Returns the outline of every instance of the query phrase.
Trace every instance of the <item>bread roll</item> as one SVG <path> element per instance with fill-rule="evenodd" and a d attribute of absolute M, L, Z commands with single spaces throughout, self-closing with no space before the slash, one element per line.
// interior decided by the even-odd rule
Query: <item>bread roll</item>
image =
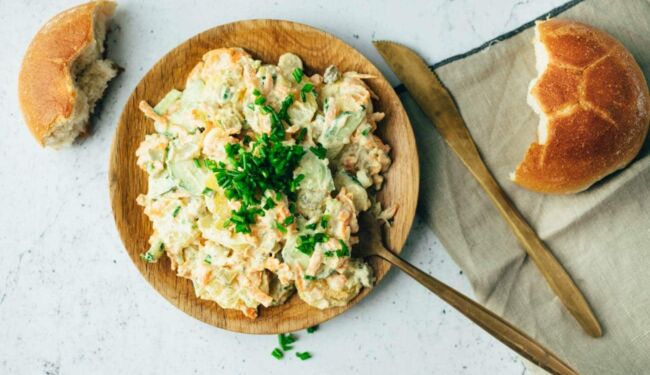
<path fill-rule="evenodd" d="M 623 45 L 606 33 L 590 26 L 569 20 L 553 19 L 536 23 L 535 45 L 538 75 L 531 83 L 527 102 L 539 114 L 538 141 L 530 145 L 525 157 L 511 177 L 515 183 L 534 191 L 545 193 L 566 194 L 582 191 L 609 174 L 626 166 L 638 153 L 646 136 L 650 119 L 650 101 L 647 83 L 641 70 L 632 56 Z"/>
<path fill-rule="evenodd" d="M 107 22 L 117 5 L 111 1 L 96 1 L 74 7 L 59 14 L 46 23 L 36 34 L 28 48 L 24 57 L 19 77 L 19 100 L 25 121 L 32 134 L 41 145 L 56 148 L 70 144 L 80 134 L 86 132 L 89 115 L 107 87 L 107 82 L 117 74 L 117 69 L 111 61 L 102 59 Z"/>

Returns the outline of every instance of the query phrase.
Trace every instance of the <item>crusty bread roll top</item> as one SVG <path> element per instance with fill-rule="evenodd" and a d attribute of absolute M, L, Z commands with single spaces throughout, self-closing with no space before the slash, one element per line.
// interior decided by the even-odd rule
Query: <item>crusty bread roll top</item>
<path fill-rule="evenodd" d="M 627 165 L 636 156 L 644 142 L 650 120 L 650 97 L 647 84 L 641 69 L 624 46 L 608 34 L 593 27 L 569 20 L 552 19 L 537 23 L 535 41 L 538 75 L 531 83 L 528 102 L 539 115 L 538 141 L 533 143 L 512 177 L 517 184 L 538 192 L 562 194 L 582 191 L 605 176 Z"/>
<path fill-rule="evenodd" d="M 117 71 L 113 63 L 102 59 L 107 21 L 114 11 L 116 4 L 111 1 L 97 1 L 80 5 L 59 14 L 45 24 L 34 37 L 25 54 L 19 77 L 19 101 L 27 125 L 33 135 L 42 146 L 60 147 L 69 144 L 80 134 L 86 130 L 89 115 L 105 89 L 108 81 L 116 75 Z"/>

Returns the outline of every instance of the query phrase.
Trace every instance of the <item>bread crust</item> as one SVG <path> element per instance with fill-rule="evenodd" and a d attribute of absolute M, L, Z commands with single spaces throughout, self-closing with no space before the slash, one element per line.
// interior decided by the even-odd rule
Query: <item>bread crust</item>
<path fill-rule="evenodd" d="M 545 144 L 532 143 L 513 176 L 513 181 L 523 187 L 543 193 L 566 194 L 582 191 L 607 175 L 626 166 L 638 153 L 644 142 L 650 121 L 650 96 L 644 75 L 633 57 L 622 44 L 605 32 L 584 24 L 569 20 L 553 19 L 536 23 L 538 35 L 548 54 L 548 64 L 531 88 L 530 94 L 547 120 L 547 135 Z"/>
<path fill-rule="evenodd" d="M 24 56 L 19 76 L 18 87 L 19 100 L 22 112 L 27 125 L 32 134 L 40 144 L 44 145 L 46 139 L 58 125 L 73 116 L 78 95 L 74 80 L 75 60 L 88 48 L 94 48 L 95 38 L 94 32 L 98 15 L 107 18 L 111 16 L 116 5 L 113 1 L 93 1 L 64 11 L 48 21 L 35 35 Z"/>

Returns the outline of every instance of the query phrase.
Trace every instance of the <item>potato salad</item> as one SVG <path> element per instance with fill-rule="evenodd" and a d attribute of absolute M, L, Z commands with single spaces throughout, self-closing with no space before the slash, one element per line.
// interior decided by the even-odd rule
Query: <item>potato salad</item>
<path fill-rule="evenodd" d="M 345 305 L 364 288 L 373 285 L 373 270 L 364 260 L 351 257 L 351 248 L 357 241 L 357 216 L 360 211 L 378 208 L 373 196 L 381 187 L 391 161 L 388 155 L 390 148 L 373 133 L 384 114 L 373 110 L 373 93 L 363 81 L 374 77 L 356 72 L 341 72 L 333 65 L 320 74 L 306 75 L 300 57 L 290 53 L 282 55 L 276 65 L 263 63 L 239 48 L 224 48 L 209 51 L 190 73 L 183 91 L 171 90 L 154 108 L 145 102 L 139 103 L 144 115 L 154 121 L 155 133 L 147 135 L 137 150 L 137 163 L 148 175 L 148 191 L 137 198 L 153 226 L 149 249 L 141 255 L 145 262 L 157 262 L 165 253 L 177 275 L 192 280 L 197 297 L 215 302 L 223 308 L 240 310 L 248 318 L 257 318 L 258 308 L 283 304 L 295 291 L 307 304 L 321 309 Z"/>

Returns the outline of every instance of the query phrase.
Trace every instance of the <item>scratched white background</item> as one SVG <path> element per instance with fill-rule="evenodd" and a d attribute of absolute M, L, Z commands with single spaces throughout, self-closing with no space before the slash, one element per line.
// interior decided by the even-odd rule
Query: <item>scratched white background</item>
<path fill-rule="evenodd" d="M 121 1 L 109 37 L 109 56 L 126 69 L 110 86 L 92 137 L 60 152 L 40 149 L 24 127 L 16 99 L 17 76 L 22 56 L 31 37 L 48 18 L 76 1 L 0 1 L 0 203 L 0 374 L 250 374 L 263 371 L 268 374 L 521 374 L 527 372 L 518 357 L 404 275 L 393 271 L 368 298 L 345 314 L 321 326 L 315 335 L 300 334 L 296 349 L 312 351 L 314 358 L 303 363 L 291 354 L 280 362 L 269 356 L 276 343 L 276 337 L 233 334 L 202 323 L 175 309 L 154 291 L 137 272 L 124 251 L 113 223 L 108 194 L 107 171 L 109 148 L 120 111 L 139 79 L 163 54 L 192 35 L 221 23 L 250 18 L 278 18 L 303 22 L 327 31 L 349 42 L 377 64 L 393 83 L 398 83 L 369 43 L 374 39 L 393 39 L 417 48 L 431 63 L 471 49 L 563 3 L 559 0 L 354 1 L 342 0 L 318 1 Z M 428 228 L 417 221 L 403 254 L 407 259 L 464 292 L 471 293 L 466 280 Z"/>

